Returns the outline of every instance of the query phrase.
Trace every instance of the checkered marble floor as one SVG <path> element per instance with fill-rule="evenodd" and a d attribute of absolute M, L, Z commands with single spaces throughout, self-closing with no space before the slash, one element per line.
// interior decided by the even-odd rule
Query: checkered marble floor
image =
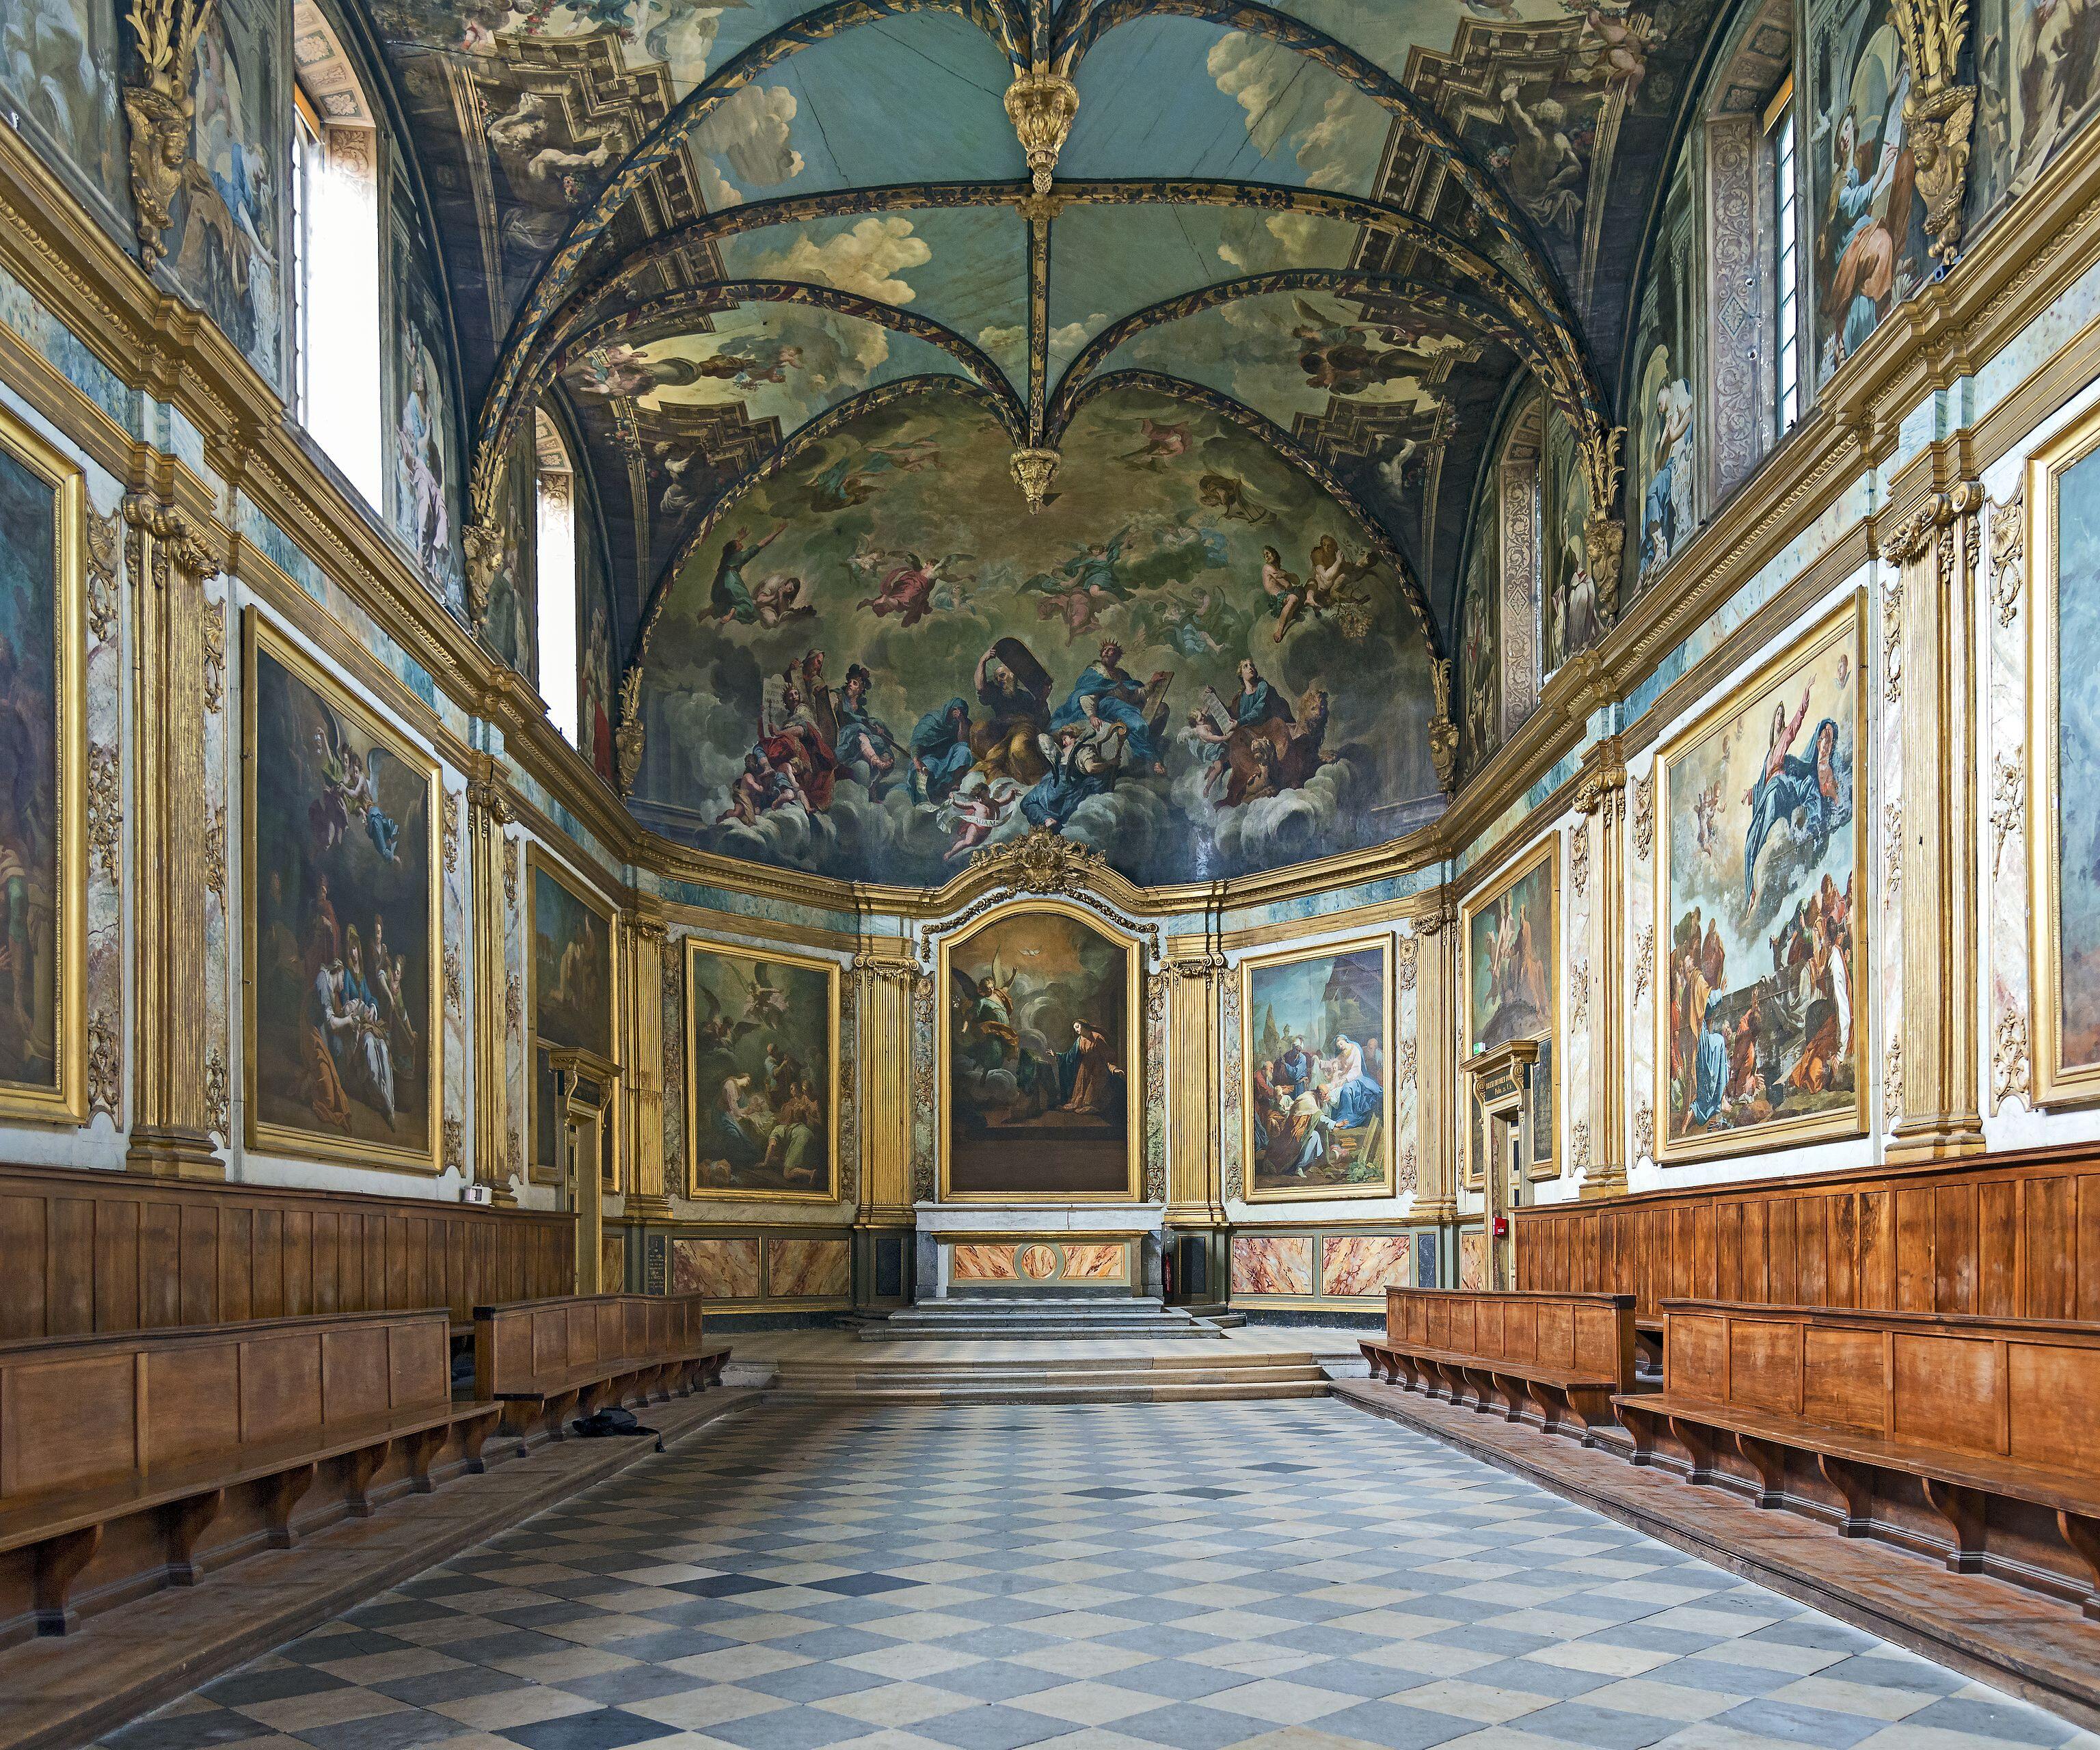
<path fill-rule="evenodd" d="M 859 1750 L 1299 1750 L 1674 1746 L 1727 1750 L 1806 1744 L 1863 1750 L 1988 1750 L 1998 1745 L 2100 1747 L 2099 1739 L 1412 1433 L 1324 1400 L 1270 1404 L 755 1412 L 708 1444 L 646 1462 L 104 1740 L 111 1750 L 448 1748 L 452 1750 L 814 1750 L 847 1743 Z"/>

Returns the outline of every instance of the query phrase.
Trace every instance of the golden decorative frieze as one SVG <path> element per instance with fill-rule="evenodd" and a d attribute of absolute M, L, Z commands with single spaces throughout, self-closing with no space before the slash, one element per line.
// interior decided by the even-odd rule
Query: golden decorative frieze
<path fill-rule="evenodd" d="M 1025 152 L 1034 192 L 1039 196 L 1048 194 L 1059 155 L 1068 136 L 1080 101 L 1075 85 L 1068 76 L 1042 68 L 1017 73 L 1004 95 L 1004 105 Z"/>
<path fill-rule="evenodd" d="M 1039 512 L 1048 500 L 1050 488 L 1061 460 L 1060 452 L 1054 448 L 1026 447 L 1015 450 L 1010 458 L 1011 475 L 1023 494 L 1030 514 Z"/>
<path fill-rule="evenodd" d="M 2024 570 L 2025 526 L 2023 482 L 2004 500 L 1990 503 L 1990 560 L 1993 577 L 1992 597 L 1999 627 L 2010 627 L 2016 618 Z"/>
<path fill-rule="evenodd" d="M 130 128 L 129 160 L 141 259 L 148 271 L 165 257 L 161 238 L 171 222 L 172 204 L 182 187 L 189 154 L 194 108 L 192 85 L 196 48 L 214 9 L 214 0 L 134 0 L 126 19 L 134 29 L 138 67 L 121 92 Z"/>

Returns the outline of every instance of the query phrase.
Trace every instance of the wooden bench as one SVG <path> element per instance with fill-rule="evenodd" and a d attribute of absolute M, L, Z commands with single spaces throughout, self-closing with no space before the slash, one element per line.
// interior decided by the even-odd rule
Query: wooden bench
<path fill-rule="evenodd" d="M 0 1346 L 0 1642 L 69 1631 L 82 1608 L 102 1608 L 170 1585 L 194 1585 L 204 1571 L 262 1548 L 289 1548 L 299 1531 L 341 1516 L 366 1516 L 385 1495 L 431 1489 L 441 1476 L 482 1469 L 481 1447 L 496 1418 L 491 1406 L 454 1402 L 450 1383 L 448 1314 L 431 1311 L 345 1314 L 32 1341 Z"/>
<path fill-rule="evenodd" d="M 1461 1405 L 1471 1399 L 1476 1409 L 1559 1433 L 1569 1422 L 1585 1445 L 1596 1444 L 1599 1430 L 1613 1423 L 1613 1399 L 1632 1391 L 1635 1382 L 1633 1298 L 1627 1295 L 1388 1288 L 1386 1338 L 1360 1346 L 1375 1372 L 1389 1382 Z"/>
<path fill-rule="evenodd" d="M 1691 1482 L 1729 1485 L 1766 1508 L 1789 1507 L 1833 1522 L 1845 1536 L 1876 1536 L 1940 1558 L 1956 1572 L 1985 1572 L 2080 1602 L 2086 1615 L 2100 1620 L 2100 1326 L 2080 1323 L 1670 1300 L 1664 1303 L 1665 1378 L 1661 1391 L 1621 1398 L 1617 1408 L 1636 1440 L 1635 1463 L 1655 1464 L 1665 1432 L 1678 1450 L 1671 1459 Z"/>
<path fill-rule="evenodd" d="M 549 1440 L 564 1439 L 563 1423 L 571 1413 L 587 1416 L 600 1407 L 634 1400 L 642 1404 L 689 1394 L 719 1381 L 730 1351 L 703 1347 L 702 1295 L 609 1294 L 535 1300 L 474 1309 L 475 1395 L 483 1402 L 505 1405 L 504 1436 L 524 1442 L 535 1428 Z"/>

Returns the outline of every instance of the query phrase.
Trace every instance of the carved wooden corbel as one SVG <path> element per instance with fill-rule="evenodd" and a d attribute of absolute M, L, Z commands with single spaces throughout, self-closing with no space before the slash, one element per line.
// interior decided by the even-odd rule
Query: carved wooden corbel
<path fill-rule="evenodd" d="M 210 18 L 214 0 L 134 0 L 127 16 L 136 38 L 139 72 L 123 89 L 122 96 L 130 126 L 129 161 L 142 263 L 149 271 L 165 257 L 161 238 L 171 223 L 172 204 L 181 187 L 189 154 L 194 107 L 192 83 L 196 46 Z"/>
<path fill-rule="evenodd" d="M 620 690 L 620 718 L 614 738 L 618 788 L 623 798 L 632 795 L 638 780 L 645 746 L 645 729 L 638 707 L 642 672 L 638 663 L 623 677 Z"/>

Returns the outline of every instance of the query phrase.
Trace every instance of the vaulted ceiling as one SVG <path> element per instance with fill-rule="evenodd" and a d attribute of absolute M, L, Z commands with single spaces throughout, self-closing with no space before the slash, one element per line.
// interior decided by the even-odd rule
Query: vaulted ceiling
<path fill-rule="evenodd" d="M 483 515 L 496 500 L 498 461 L 539 399 L 562 404 L 605 508 L 623 661 L 721 508 L 808 443 L 911 395 L 962 389 L 989 409 L 1013 450 L 1056 450 L 1090 399 L 1132 390 L 1208 409 L 1305 470 L 1400 580 L 1427 644 L 1446 651 L 1468 503 L 1512 386 L 1535 380 L 1605 471 L 1631 283 L 1690 90 L 1725 0 L 1283 0 L 1277 6 L 1195 0 L 360 0 L 384 48 L 437 211 L 467 394 L 477 411 L 472 492 Z"/>

